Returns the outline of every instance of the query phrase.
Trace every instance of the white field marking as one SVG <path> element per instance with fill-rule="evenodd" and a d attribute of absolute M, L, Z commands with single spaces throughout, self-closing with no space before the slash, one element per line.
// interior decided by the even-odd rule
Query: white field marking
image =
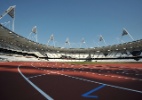
<path fill-rule="evenodd" d="M 125 73 L 124 71 L 122 72 L 117 72 L 115 73 L 127 74 L 125 75 L 133 74 L 139 76 L 137 75 L 142 75 L 142 74 L 138 74 L 130 73 Z M 133 78 L 126 78 L 129 79 L 133 80 L 137 80 L 141 81 L 141 79 Z M 109 76 L 112 77 L 120 78 L 121 77 L 113 76 L 108 75 Z M 107 71 L 107 73 L 110 73 L 110 71 Z M 101 75 L 108 76 L 106 75 L 104 74 Z M 107 68 L 105 69 L 109 69 L 111 68 Z M 124 69 L 120 69 L 118 70 L 122 70 Z M 101 70 L 98 71 L 101 72 Z M 121 78 L 123 78 L 122 76 Z M 124 79 L 126 79 L 125 77 Z M 99 75 L 100 75 L 100 74 L 99 73 Z"/>
<path fill-rule="evenodd" d="M 111 76 L 112 75 L 98 74 L 100 76 L 102 75 L 102 76 L 105 76 L 105 77 L 116 77 L 116 78 L 119 78 L 119 79 L 122 78 L 122 79 L 126 79 L 127 80 L 127 79 L 130 79 L 130 80 L 138 80 L 138 81 L 141 81 L 141 79 L 136 79 L 136 78 L 127 78 L 127 77 Z M 35 68 L 39 69 L 39 70 L 47 71 L 47 70 L 45 70 L 41 68 L 36 67 L 33 64 L 30 65 L 33 66 Z M 73 70 L 74 72 L 76 72 L 76 68 L 71 69 Z M 81 74 L 83 71 L 79 71 Z M 86 72 L 87 75 L 89 72 Z M 70 71 L 70 70 L 66 70 L 66 71 Z M 120 72 L 116 72 L 116 73 L 120 73 Z M 92 73 L 92 74 L 96 74 L 96 73 Z M 63 69 L 62 72 L 65 72 L 63 71 L 64 69 Z M 56 69 L 58 69 L 57 67 Z M 45 66 L 48 67 L 48 66 Z M 100 71 L 100 70 L 99 70 Z M 49 71 L 48 71 L 49 72 Z M 49 73 L 48 73 L 49 74 Z M 125 73 L 126 74 L 126 73 Z"/>
<path fill-rule="evenodd" d="M 43 96 L 48 100 L 55 100 L 52 98 L 38 87 L 33 83 L 26 77 L 24 75 L 21 71 L 20 68 L 20 66 L 18 66 L 18 70 L 21 75 L 29 84 L 33 86 L 33 88 L 34 88 Z"/>
<path fill-rule="evenodd" d="M 136 80 L 141 81 L 141 79 L 133 78 L 121 77 L 117 76 L 113 76 L 105 74 L 99 74 L 97 75 L 102 75 L 108 77 L 115 77 L 121 79 L 119 78 L 125 79 Z M 129 73 L 122 73 L 123 74 L 131 74 Z M 115 72 L 117 73 L 121 73 L 121 72 Z M 87 75 L 89 72 L 86 72 Z M 93 73 L 91 74 L 95 74 L 97 73 Z M 138 74 L 136 75 L 140 75 L 142 74 Z M 101 70 L 98 71 L 101 72 Z M 81 70 L 80 73 L 82 72 Z M 74 67 L 74 69 L 75 69 L 75 68 Z M 90 68 L 90 70 L 91 70 L 91 69 Z M 70 71 L 70 70 L 69 69 L 69 71 Z M 74 70 L 74 72 L 75 72 L 75 71 Z M 110 71 L 109 70 L 109 72 L 110 72 Z"/>
<path fill-rule="evenodd" d="M 82 81 L 87 80 L 90 82 L 96 83 L 95 82 L 97 81 L 94 81 L 82 78 L 71 76 L 64 74 L 62 74 L 58 71 L 54 72 L 56 71 L 51 71 L 48 73 L 55 73 L 53 74 L 57 73 L 56 74 L 68 77 L 81 80 L 83 79 L 84 80 Z M 127 90 L 131 91 L 136 92 L 142 93 L 142 91 L 131 89 L 123 87 L 115 86 L 116 85 L 111 85 L 103 83 L 100 84 L 102 84 L 106 85 L 110 87 L 116 88 L 116 87 L 120 89 Z M 129 79 L 142 81 L 142 79 L 128 78 L 124 78 L 125 79 Z M 109 75 L 107 76 L 119 78 L 123 78 L 123 77 L 111 76 Z M 104 75 L 102 74 L 97 74 L 100 75 Z M 96 82 L 99 84 L 100 82 Z M 36 68 L 33 64 L 32 66 L 34 66 Z"/>
<path fill-rule="evenodd" d="M 125 90 L 134 92 L 141 93 L 142 95 L 142 91 L 132 89 L 118 86 L 107 84 L 95 81 L 83 78 L 72 76 L 64 74 L 58 73 L 57 74 L 63 75 L 67 77 L 79 80 L 84 81 L 95 83 L 108 86 L 108 87 L 112 87 L 113 88 Z M 51 71 L 51 73 L 52 73 L 52 72 Z"/>
<path fill-rule="evenodd" d="M 28 78 L 28 79 L 38 77 L 46 75 L 47 74 L 40 74 L 42 75 L 37 75 L 29 77 Z"/>
<path fill-rule="evenodd" d="M 95 83 L 104 85 L 114 88 L 125 90 L 134 92 L 141 93 L 142 95 L 142 91 L 132 89 L 118 86 L 107 84 L 95 81 L 83 78 L 72 76 L 60 73 L 56 71 L 57 72 L 53 71 L 55 72 L 51 71 L 49 72 L 51 73 L 55 73 L 59 75 L 65 76 L 71 78 L 79 80 L 84 81 Z M 99 73 L 98 75 L 100 75 Z"/>

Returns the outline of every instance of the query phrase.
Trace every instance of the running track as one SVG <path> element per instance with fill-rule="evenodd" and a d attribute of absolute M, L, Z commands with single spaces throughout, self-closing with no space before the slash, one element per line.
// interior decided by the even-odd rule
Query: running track
<path fill-rule="evenodd" d="M 74 64 L 59 63 L 47 62 L 0 62 L 0 100 L 142 100 L 142 64 L 138 63 L 116 64 L 82 64 L 78 65 Z"/>

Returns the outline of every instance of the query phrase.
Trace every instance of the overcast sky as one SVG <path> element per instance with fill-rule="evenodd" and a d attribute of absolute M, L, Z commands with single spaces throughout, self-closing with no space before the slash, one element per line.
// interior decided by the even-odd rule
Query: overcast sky
<path fill-rule="evenodd" d="M 29 37 L 28 36 L 32 29 L 35 25 L 37 26 L 38 36 L 38 42 L 44 44 L 46 44 L 52 34 L 54 35 L 55 45 L 58 46 L 64 46 L 67 37 L 69 40 L 72 48 L 73 47 L 80 47 L 80 44 L 83 37 L 86 44 L 82 44 L 81 48 L 82 47 L 95 47 L 99 45 L 101 46 L 105 46 L 106 45 L 102 42 L 104 41 L 99 42 L 99 36 L 102 35 L 108 45 L 117 44 L 121 42 L 128 42 L 133 40 L 127 35 L 122 37 L 121 36 L 123 28 L 127 29 L 128 32 L 132 35 L 135 40 L 142 39 L 142 0 L 0 0 L 0 14 L 2 14 L 9 6 L 16 5 L 15 14 L 15 31 L 16 33 L 25 37 Z M 1 19 L 0 23 L 3 23 L 9 21 L 12 23 L 12 18 L 11 20 L 10 16 L 7 15 Z M 53 44 L 52 40 L 49 44 L 49 45 L 53 45 Z M 7 24 L 6 26 L 10 28 L 12 27 Z M 120 41 L 121 38 L 124 41 Z"/>

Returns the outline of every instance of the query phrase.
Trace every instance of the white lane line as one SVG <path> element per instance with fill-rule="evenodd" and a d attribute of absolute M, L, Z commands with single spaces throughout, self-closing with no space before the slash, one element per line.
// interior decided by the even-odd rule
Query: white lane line
<path fill-rule="evenodd" d="M 104 85 L 114 88 L 125 90 L 139 93 L 142 93 L 142 91 L 132 89 L 118 86 L 107 84 L 95 81 L 83 78 L 72 76 L 60 73 L 56 71 L 55 73 L 54 71 L 55 74 L 56 73 L 56 74 L 65 76 L 71 78 L 84 81 L 95 83 Z M 53 73 L 51 70 L 50 73 Z M 99 74 L 97 75 L 101 75 L 103 74 Z M 113 77 L 115 77 L 114 75 Z M 119 78 L 121 78 L 120 76 Z"/>
<path fill-rule="evenodd" d="M 18 70 L 22 77 L 31 85 L 42 95 L 48 100 L 55 100 L 52 98 L 38 87 L 27 78 L 23 75 L 20 69 L 20 66 L 18 66 Z"/>
<path fill-rule="evenodd" d="M 28 78 L 28 79 L 38 77 L 45 75 L 47 74 L 40 74 L 42 75 L 37 75 L 29 77 Z"/>
<path fill-rule="evenodd" d="M 95 81 L 83 78 L 72 76 L 64 74 L 62 74 L 58 72 L 56 74 L 62 75 L 70 78 L 79 80 L 89 82 L 100 84 L 102 85 L 106 85 L 106 86 L 118 89 L 130 91 L 140 93 L 142 94 L 142 91 L 132 89 L 118 86 L 114 85 L 107 84 Z M 51 73 L 53 73 L 52 70 Z M 55 72 L 54 71 L 54 73 L 55 73 Z"/>
<path fill-rule="evenodd" d="M 90 80 L 88 79 L 77 77 L 72 76 L 68 75 L 63 74 L 65 75 L 63 76 L 71 77 L 71 78 L 80 80 L 85 81 L 91 82 L 104 85 L 114 88 L 120 89 L 124 90 L 131 91 L 139 93 L 142 93 L 142 91 L 132 89 L 118 86 L 107 84 L 95 81 Z"/>
<path fill-rule="evenodd" d="M 98 74 L 100 77 L 101 75 L 107 77 L 113 77 L 111 78 L 115 77 L 121 79 L 119 78 L 125 79 L 129 79 L 135 81 L 136 80 L 141 81 L 141 79 L 131 78 L 127 78 L 123 77 L 113 76 L 105 74 Z M 76 68 L 71 69 L 75 72 L 77 72 L 76 69 L 78 68 Z M 33 66 L 34 68 L 38 68 L 37 69 L 39 68 L 32 65 L 32 63 L 31 66 Z M 77 71 L 81 73 L 84 71 Z M 87 74 L 89 74 L 89 72 L 84 72 Z M 65 69 L 62 69 L 62 72 L 65 72 L 63 70 Z M 43 70 L 41 67 L 40 70 Z M 118 73 L 122 73 L 120 72 L 115 72 Z M 71 70 L 67 70 L 65 71 L 69 71 Z M 58 69 L 57 67 L 56 69 Z M 45 69 L 44 71 L 46 71 Z M 101 71 L 100 69 L 99 71 Z M 47 67 L 47 66 L 46 65 L 46 67 Z M 93 74 L 94 74 L 94 73 L 93 72 Z M 125 74 L 126 74 L 126 73 L 125 72 Z"/>

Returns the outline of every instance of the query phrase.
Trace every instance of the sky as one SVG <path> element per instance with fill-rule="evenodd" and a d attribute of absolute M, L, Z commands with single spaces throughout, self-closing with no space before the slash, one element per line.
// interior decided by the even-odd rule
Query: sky
<path fill-rule="evenodd" d="M 1 14 L 10 6 L 16 5 L 15 12 L 15 29 L 14 31 L 18 34 L 27 38 L 31 32 L 31 31 L 34 26 L 37 26 L 37 30 L 38 42 L 42 44 L 47 44 L 48 40 L 53 33 L 54 37 L 55 46 L 59 47 L 84 48 L 89 48 L 101 46 L 117 44 L 125 42 L 129 42 L 133 40 L 128 36 L 130 35 L 121 36 L 124 27 L 127 30 L 131 36 L 136 40 L 142 39 L 142 0 L 0 0 L 0 14 Z M 12 18 L 8 15 L 7 15 L 0 19 L 0 23 L 4 23 L 10 21 L 10 24 L 3 24 L 7 27 L 11 29 L 12 22 Z M 105 40 L 106 44 L 105 45 L 104 41 L 99 41 L 100 35 L 102 35 L 104 40 Z M 68 37 L 70 44 L 70 46 L 64 43 Z M 54 46 L 52 45 L 54 45 L 53 41 L 49 41 L 48 45 Z M 84 39 L 85 43 L 81 43 L 82 39 Z M 36 40 L 32 38 L 33 42 L 34 41 Z M 35 34 L 31 34 L 31 38 L 33 35 Z"/>

